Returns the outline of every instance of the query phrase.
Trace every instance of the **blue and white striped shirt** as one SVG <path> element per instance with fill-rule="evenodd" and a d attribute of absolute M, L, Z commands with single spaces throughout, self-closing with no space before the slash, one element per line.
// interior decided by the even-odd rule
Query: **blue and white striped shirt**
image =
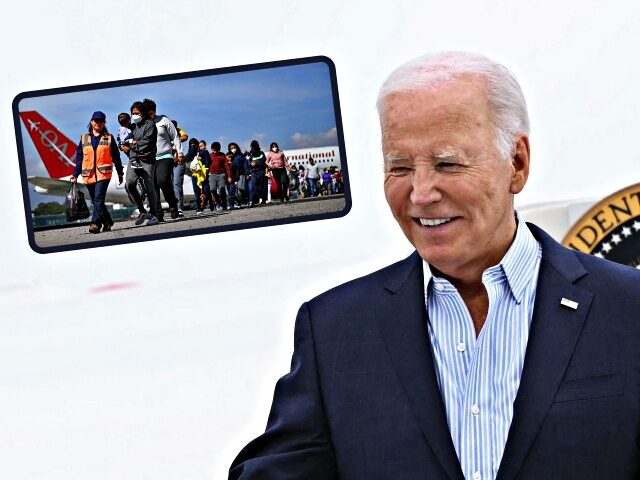
<path fill-rule="evenodd" d="M 534 303 L 542 248 L 518 215 L 518 227 L 514 241 L 500 263 L 484 271 L 482 281 L 489 296 L 489 307 L 485 323 L 477 338 L 472 320 L 468 310 L 456 288 L 447 280 L 433 276 L 427 263 L 423 262 L 425 285 L 425 298 L 429 321 L 428 328 L 439 387 L 446 410 L 447 420 L 453 443 L 466 480 L 494 480 L 502 458 L 513 413 L 513 405 L 520 382 Z"/>

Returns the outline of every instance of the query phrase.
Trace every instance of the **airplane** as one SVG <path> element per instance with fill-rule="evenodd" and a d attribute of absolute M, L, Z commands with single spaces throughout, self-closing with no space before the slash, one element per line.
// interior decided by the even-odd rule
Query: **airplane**
<path fill-rule="evenodd" d="M 310 166 L 309 161 L 310 159 L 314 159 L 315 163 L 322 168 L 326 168 L 335 167 L 341 170 L 341 160 L 339 148 L 336 146 L 328 146 L 324 147 L 319 147 L 288 150 L 284 151 L 286 157 L 289 165 L 303 166 L 305 170 Z"/>
<path fill-rule="evenodd" d="M 27 181 L 34 185 L 34 191 L 39 194 L 65 197 L 69 190 L 71 184 L 70 179 L 74 169 L 77 143 L 73 141 L 36 111 L 26 111 L 19 114 L 50 177 L 36 176 L 28 176 Z M 309 165 L 309 160 L 313 158 L 315 162 L 323 168 L 335 167 L 341 169 L 341 160 L 339 146 L 320 147 L 286 150 L 285 154 L 290 164 L 307 169 Z M 118 204 L 135 204 L 125 189 L 125 183 L 119 184 L 115 174 L 109 184 L 104 202 Z M 189 170 L 186 170 L 183 187 L 185 204 L 195 200 L 195 196 Z M 82 177 L 78 177 L 78 184 L 88 200 L 89 194 L 86 188 L 82 183 Z M 140 180 L 136 186 L 140 194 L 144 197 L 144 188 Z M 272 186 L 272 195 L 277 193 L 277 185 L 273 181 Z"/>

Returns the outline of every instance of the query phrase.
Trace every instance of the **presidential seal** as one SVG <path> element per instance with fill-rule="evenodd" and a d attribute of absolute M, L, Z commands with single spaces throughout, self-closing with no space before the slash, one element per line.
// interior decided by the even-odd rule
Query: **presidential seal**
<path fill-rule="evenodd" d="M 640 183 L 622 189 L 599 202 L 583 215 L 564 238 L 561 244 L 575 250 L 587 253 L 619 263 L 629 265 L 640 269 Z"/>

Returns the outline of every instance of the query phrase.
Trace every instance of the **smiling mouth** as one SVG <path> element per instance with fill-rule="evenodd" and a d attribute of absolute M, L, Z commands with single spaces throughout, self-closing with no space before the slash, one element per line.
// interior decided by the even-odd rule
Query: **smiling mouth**
<path fill-rule="evenodd" d="M 432 228 L 440 226 L 450 222 L 456 218 L 454 217 L 447 218 L 421 218 L 417 219 L 419 223 L 423 226 Z"/>

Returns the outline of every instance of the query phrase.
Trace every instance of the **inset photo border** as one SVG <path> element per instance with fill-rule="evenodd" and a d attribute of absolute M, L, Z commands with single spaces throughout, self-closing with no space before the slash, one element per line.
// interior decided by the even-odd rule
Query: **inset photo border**
<path fill-rule="evenodd" d="M 341 217 L 351 210 L 351 197 L 335 65 L 327 56 L 303 58 L 25 92 L 14 97 L 13 112 L 29 246 L 39 254 Z M 140 154 L 141 164 L 130 151 L 143 148 L 144 139 L 135 140 L 136 123 L 128 120 L 135 102 L 142 102 L 146 111 L 155 108 L 144 125 L 155 124 L 158 134 L 154 159 Z M 67 200 L 74 175 L 92 216 L 69 221 Z M 106 175 L 96 169 L 102 158 L 110 158 L 117 149 L 122 166 L 122 184 L 119 180 L 117 161 Z M 95 132 L 103 114 L 106 120 L 104 127 L 112 136 Z M 99 214 L 93 215 L 91 195 L 84 178 L 95 195 Z M 156 216 L 152 215 L 150 195 L 156 195 Z M 273 168 L 261 167 L 266 157 Z M 98 193 L 98 183 L 107 190 L 105 194 Z M 93 162 L 93 174 L 87 164 Z"/>

